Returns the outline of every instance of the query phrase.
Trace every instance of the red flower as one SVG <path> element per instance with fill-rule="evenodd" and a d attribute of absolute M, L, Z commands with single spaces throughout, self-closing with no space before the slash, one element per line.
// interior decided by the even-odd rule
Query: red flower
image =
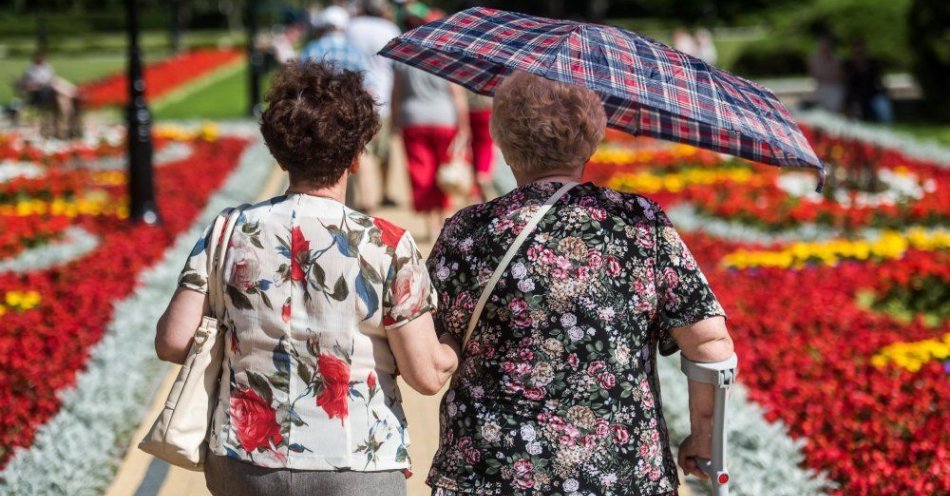
<path fill-rule="evenodd" d="M 282 307 L 281 315 L 282 319 L 285 323 L 289 323 L 291 316 L 291 301 L 289 297 L 285 302 Z"/>
<path fill-rule="evenodd" d="M 371 371 L 368 376 L 366 383 L 367 383 L 367 387 L 371 390 L 375 388 L 377 383 L 376 377 L 375 373 Z"/>
<path fill-rule="evenodd" d="M 309 260 L 310 243 L 304 236 L 299 226 L 295 226 L 292 231 L 291 242 L 291 279 L 294 281 L 301 281 L 305 280 L 306 273 L 302 266 Z"/>
<path fill-rule="evenodd" d="M 231 395 L 230 402 L 231 422 L 236 431 L 238 440 L 246 452 L 250 453 L 259 448 L 266 448 L 270 446 L 279 444 L 283 439 L 280 430 L 280 426 L 276 420 L 276 412 L 252 389 L 238 390 Z"/>
<path fill-rule="evenodd" d="M 396 247 L 405 232 L 405 230 L 387 221 L 380 218 L 374 218 L 374 224 L 381 232 L 381 241 L 384 245 L 392 248 Z"/>
<path fill-rule="evenodd" d="M 317 406 L 322 407 L 330 418 L 339 417 L 342 425 L 348 414 L 348 400 L 350 373 L 349 365 L 342 360 L 332 355 L 326 354 L 319 354 L 318 359 L 319 372 L 323 379 L 323 391 L 317 396 Z"/>

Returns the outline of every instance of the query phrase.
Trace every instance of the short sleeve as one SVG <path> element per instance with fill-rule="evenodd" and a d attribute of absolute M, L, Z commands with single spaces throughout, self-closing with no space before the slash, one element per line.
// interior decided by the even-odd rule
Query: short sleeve
<path fill-rule="evenodd" d="M 693 256 L 664 212 L 657 207 L 655 208 L 656 242 L 657 312 L 656 316 L 659 333 L 659 349 L 662 355 L 669 355 L 679 350 L 670 332 L 675 328 L 684 327 L 714 316 L 725 316 L 725 313 Z"/>
<path fill-rule="evenodd" d="M 411 235 L 407 232 L 402 235 L 394 250 L 393 261 L 385 282 L 383 301 L 383 324 L 387 331 L 399 328 L 426 313 L 433 312 L 436 307 L 436 295 L 423 259 Z"/>
<path fill-rule="evenodd" d="M 211 232 L 214 225 L 213 221 L 211 225 L 207 226 L 192 249 L 178 279 L 178 287 L 189 289 L 203 293 L 208 295 L 208 281 L 207 260 L 209 249 Z"/>
<path fill-rule="evenodd" d="M 471 273 L 468 257 L 471 252 L 471 246 L 465 246 L 476 242 L 468 236 L 476 232 L 473 228 L 470 219 L 472 206 L 460 211 L 446 221 L 429 255 L 428 266 L 438 299 L 439 307 L 435 314 L 434 324 L 438 336 L 449 335 L 461 344 L 481 288 L 474 277 L 467 276 Z"/>

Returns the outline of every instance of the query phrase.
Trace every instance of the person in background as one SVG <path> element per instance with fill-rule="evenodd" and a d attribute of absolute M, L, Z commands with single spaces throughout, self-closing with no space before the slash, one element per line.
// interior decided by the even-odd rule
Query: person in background
<path fill-rule="evenodd" d="M 405 148 L 414 210 L 426 215 L 429 238 L 437 234 L 442 224 L 450 200 L 437 184 L 438 167 L 450 160 L 454 141 L 465 142 L 470 136 L 467 102 L 464 89 L 430 73 L 399 63 L 394 66 L 394 82 L 392 92 L 392 118 L 393 134 L 401 136 Z"/>
<path fill-rule="evenodd" d="M 274 159 L 290 178 L 287 192 L 244 209 L 231 236 L 219 280 L 226 288 L 223 340 L 223 367 L 204 468 L 208 490 L 215 496 L 310 494 L 326 496 L 405 496 L 409 441 L 396 374 L 421 394 L 437 394 L 457 366 L 458 344 L 437 339 L 432 318 L 436 298 L 424 263 L 410 233 L 386 221 L 348 208 L 342 203 L 348 175 L 359 167 L 359 156 L 379 126 L 375 104 L 358 73 L 312 62 L 285 64 L 272 80 L 260 122 L 261 134 Z M 188 354 L 196 327 L 209 308 L 207 258 L 211 243 L 209 226 L 188 258 L 171 302 L 157 325 L 156 351 L 160 359 L 182 364 Z"/>
<path fill-rule="evenodd" d="M 832 112 L 840 112 L 843 106 L 845 89 L 844 88 L 843 68 L 840 58 L 834 53 L 835 39 L 829 34 L 824 34 L 819 38 L 816 49 L 809 58 L 808 63 L 809 74 L 815 81 L 816 87 L 814 97 L 816 106 Z"/>
<path fill-rule="evenodd" d="M 697 42 L 689 32 L 688 30 L 682 27 L 679 27 L 674 30 L 673 37 L 673 48 L 679 51 L 695 57 L 699 57 L 699 50 Z"/>
<path fill-rule="evenodd" d="M 275 60 L 279 65 L 283 65 L 296 58 L 297 54 L 295 49 L 293 40 L 296 36 L 296 28 L 288 26 L 277 26 L 273 31 L 271 38 L 271 49 Z"/>
<path fill-rule="evenodd" d="M 715 65 L 718 61 L 718 52 L 714 42 L 712 34 L 709 29 L 704 27 L 698 29 L 695 34 L 695 39 L 697 47 L 698 58 L 706 62 L 711 65 Z"/>
<path fill-rule="evenodd" d="M 315 18 L 314 29 L 315 39 L 306 46 L 302 53 L 302 59 L 330 64 L 339 69 L 345 69 L 360 73 L 366 77 L 369 70 L 369 57 L 361 50 L 352 44 L 345 32 L 351 17 L 344 7 L 332 4 L 321 11 Z M 367 183 L 377 178 L 366 155 L 362 155 L 360 171 L 351 175 L 347 183 L 346 205 L 371 213 L 375 206 L 371 192 L 375 186 Z"/>
<path fill-rule="evenodd" d="M 391 109 L 390 101 L 393 85 L 393 61 L 377 54 L 389 41 L 400 35 L 400 30 L 389 18 L 389 6 L 386 0 L 362 0 L 359 7 L 359 15 L 351 18 L 345 32 L 347 38 L 354 47 L 362 51 L 366 57 L 368 68 L 366 77 L 370 92 L 379 104 L 379 112 L 382 125 L 381 129 L 369 146 L 370 152 L 376 157 L 381 170 L 383 198 L 382 206 L 392 206 L 396 204 L 389 195 L 388 186 L 388 177 L 390 173 Z M 375 205 L 363 205 L 367 208 L 371 208 Z"/>
<path fill-rule="evenodd" d="M 492 98 L 469 91 L 466 91 L 471 131 L 471 141 L 470 139 L 472 163 L 482 202 L 496 195 L 492 186 L 492 169 L 495 151 L 493 142 L 489 127 L 492 105 Z"/>
<path fill-rule="evenodd" d="M 17 88 L 26 94 L 30 105 L 44 107 L 52 107 L 58 115 L 57 126 L 61 128 L 70 122 L 76 109 L 74 104 L 77 94 L 76 86 L 55 74 L 53 67 L 47 62 L 45 53 L 40 51 L 35 53 L 31 65 L 27 67 L 17 84 Z M 57 134 L 65 135 L 65 129 L 56 129 Z"/>
<path fill-rule="evenodd" d="M 316 21 L 314 25 L 316 38 L 305 46 L 301 54 L 301 59 L 305 61 L 310 60 L 318 62 L 331 64 L 339 69 L 345 69 L 364 74 L 368 72 L 369 63 L 364 52 L 352 44 L 345 34 L 349 19 L 349 14 L 341 7 L 332 5 L 327 7 L 316 16 Z"/>
<path fill-rule="evenodd" d="M 845 64 L 844 69 L 846 81 L 845 90 L 845 110 L 848 115 L 855 118 L 887 124 L 893 122 L 893 112 L 890 99 L 883 81 L 883 76 L 879 62 L 868 55 L 864 39 L 857 39 L 852 43 L 851 52 L 851 57 Z"/>

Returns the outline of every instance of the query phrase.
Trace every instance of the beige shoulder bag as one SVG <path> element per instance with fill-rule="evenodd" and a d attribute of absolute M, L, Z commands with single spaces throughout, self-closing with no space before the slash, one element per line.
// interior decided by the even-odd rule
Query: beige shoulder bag
<path fill-rule="evenodd" d="M 208 252 L 207 263 L 209 296 L 212 316 L 203 316 L 194 336 L 192 347 L 170 391 L 162 412 L 138 447 L 144 451 L 173 465 L 196 471 L 202 470 L 207 448 L 207 437 L 216 399 L 223 358 L 222 327 L 216 317 L 223 317 L 225 309 L 223 271 L 228 242 L 243 208 L 235 208 L 227 215 L 218 217 L 213 225 Z"/>
<path fill-rule="evenodd" d="M 561 197 L 579 183 L 569 181 L 556 191 L 535 213 L 515 239 L 494 271 L 483 289 L 470 318 L 467 329 L 463 338 L 462 349 L 464 349 L 474 330 L 487 301 L 502 275 L 527 238 L 536 228 L 538 224 L 551 208 Z"/>

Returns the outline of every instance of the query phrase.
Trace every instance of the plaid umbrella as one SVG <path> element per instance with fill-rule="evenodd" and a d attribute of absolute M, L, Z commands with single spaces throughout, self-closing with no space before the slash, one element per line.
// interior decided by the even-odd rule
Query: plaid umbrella
<path fill-rule="evenodd" d="M 545 18 L 485 8 L 470 8 L 447 18 L 427 24 L 393 39 L 379 53 L 384 56 L 440 76 L 480 94 L 492 95 L 504 77 L 513 70 L 520 70 L 553 80 L 586 87 L 598 93 L 604 102 L 609 126 L 626 132 L 680 142 L 778 166 L 811 167 L 820 170 L 819 191 L 823 182 L 824 168 L 788 111 L 770 90 L 756 83 L 719 69 L 649 38 L 620 28 Z"/>

